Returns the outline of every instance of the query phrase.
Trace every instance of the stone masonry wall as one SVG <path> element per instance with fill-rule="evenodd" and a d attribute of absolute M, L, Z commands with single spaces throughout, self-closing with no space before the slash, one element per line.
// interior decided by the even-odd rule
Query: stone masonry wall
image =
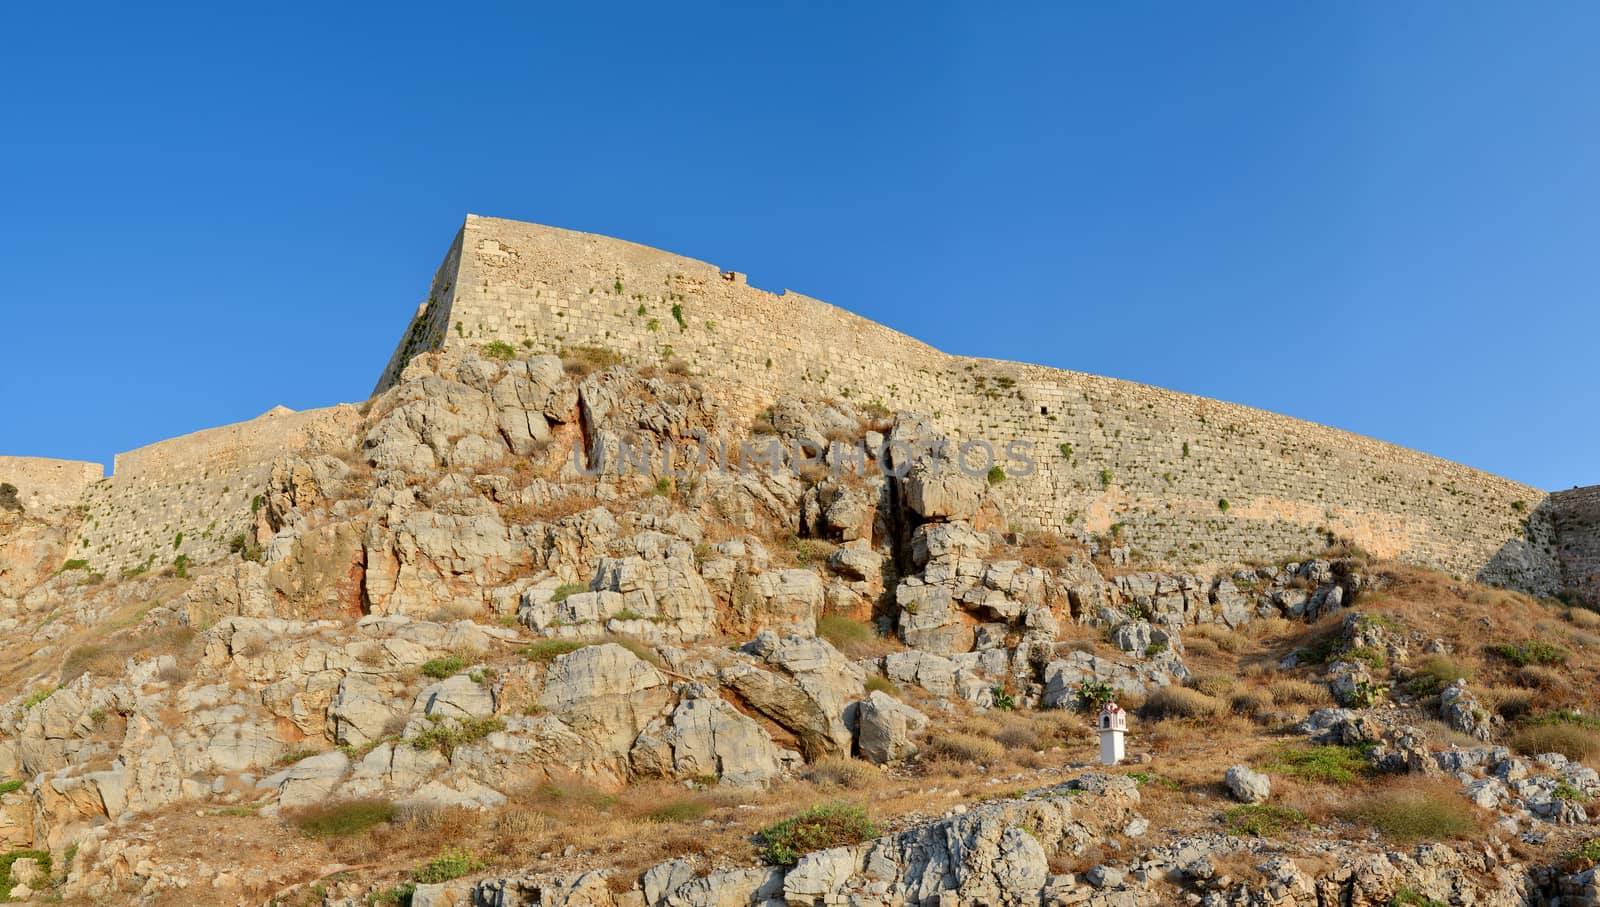
<path fill-rule="evenodd" d="M 620 240 L 513 221 L 469 216 L 434 279 L 433 291 L 379 381 L 377 391 L 390 385 L 411 356 L 424 350 L 501 341 L 525 353 L 600 346 L 642 366 L 680 362 L 752 415 L 783 393 L 819 394 L 930 412 L 939 426 L 957 438 L 1033 442 L 1034 475 L 1021 477 L 1018 462 L 1000 464 L 1012 476 L 996 488 L 1010 521 L 1020 527 L 1105 533 L 1117 530 L 1153 562 L 1201 568 L 1253 558 L 1290 557 L 1321 547 L 1327 530 L 1376 552 L 1466 576 L 1475 575 L 1504 544 L 1520 537 L 1525 514 L 1543 503 L 1545 492 L 1437 458 L 1335 429 L 1258 410 L 1109 378 L 1018 363 L 954 356 L 826 303 L 791 292 L 767 293 L 712 265 Z M 1554 560 L 1543 553 L 1541 568 L 1555 576 Z M 990 304 L 1004 305 L 1003 289 Z"/>
<path fill-rule="evenodd" d="M 36 515 L 50 515 L 77 505 L 90 485 L 101 479 L 104 473 L 104 466 L 98 463 L 27 457 L 0 456 L 0 483 L 8 483 L 18 488 L 18 499 L 26 512 Z"/>
<path fill-rule="evenodd" d="M 1554 493 L 1550 498 L 1549 509 L 1557 534 L 1557 550 L 1565 587 L 1590 606 L 1600 607 L 1600 485 Z"/>
<path fill-rule="evenodd" d="M 156 443 L 115 457 L 113 475 L 88 488 L 82 500 L 87 512 L 71 557 L 87 560 L 93 570 L 110 574 L 143 566 L 153 569 L 169 565 L 181 554 L 197 564 L 226 556 L 231 538 L 254 527 L 255 501 L 265 487 L 274 459 L 301 449 L 335 449 L 350 442 L 360 417 L 354 406 L 344 405 L 296 413 L 280 407 L 249 421 L 206 430 Z"/>

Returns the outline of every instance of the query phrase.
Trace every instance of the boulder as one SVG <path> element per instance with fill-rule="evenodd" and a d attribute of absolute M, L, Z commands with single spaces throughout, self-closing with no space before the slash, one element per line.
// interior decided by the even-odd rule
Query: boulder
<path fill-rule="evenodd" d="M 926 715 L 881 691 L 875 691 L 860 703 L 857 713 L 858 729 L 858 748 L 862 758 L 879 765 L 906 759 L 918 749 L 912 737 L 923 732 L 929 723 Z"/>
<path fill-rule="evenodd" d="M 1271 791 L 1270 779 L 1265 773 L 1257 772 L 1244 765 L 1235 765 L 1226 770 L 1224 782 L 1231 796 L 1240 803 L 1253 804 L 1265 802 L 1270 797 Z"/>

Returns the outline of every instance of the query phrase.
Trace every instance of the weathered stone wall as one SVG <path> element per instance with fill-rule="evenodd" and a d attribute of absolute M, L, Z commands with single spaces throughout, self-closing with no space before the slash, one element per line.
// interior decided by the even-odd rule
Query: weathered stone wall
<path fill-rule="evenodd" d="M 1590 486 L 1551 494 L 1548 509 L 1557 534 L 1557 549 L 1564 585 L 1582 601 L 1594 607 L 1600 607 L 1600 486 Z"/>
<path fill-rule="evenodd" d="M 1465 575 L 1475 575 L 1507 542 L 1520 537 L 1524 515 L 1543 503 L 1545 492 L 1447 461 L 1354 434 L 1258 410 L 1109 378 L 1016 363 L 952 356 L 834 306 L 791 292 L 767 293 L 712 265 L 616 239 L 506 220 L 469 216 L 435 278 L 429 303 L 410 327 L 379 383 L 386 388 L 413 354 L 428 349 L 499 341 L 532 353 L 595 345 L 643 366 L 681 360 L 722 395 L 753 414 L 783 393 L 821 394 L 929 412 L 941 428 L 959 438 L 1033 442 L 1034 475 L 1022 477 L 1018 463 L 1002 464 L 1012 476 L 997 489 L 1010 521 L 1022 527 L 1107 532 L 1119 527 L 1133 546 L 1158 563 L 1197 567 L 1297 555 L 1322 546 L 1324 530 L 1350 538 L 1375 552 Z M 1537 568 L 1555 576 L 1554 558 L 1541 552 Z"/>
<path fill-rule="evenodd" d="M 0 456 L 0 483 L 8 483 L 18 488 L 18 500 L 29 514 L 47 516 L 77 505 L 90 485 L 104 477 L 104 466 L 98 463 L 27 457 Z"/>
<path fill-rule="evenodd" d="M 280 407 L 249 421 L 200 431 L 117 455 L 111 478 L 93 484 L 82 498 L 87 512 L 70 557 L 86 559 L 94 570 L 113 573 L 147 564 L 152 569 L 170 565 L 180 554 L 199 564 L 226 555 L 230 539 L 254 526 L 255 500 L 263 491 L 274 459 L 303 448 L 336 448 L 349 443 L 360 417 L 354 406 L 344 405 L 297 413 Z"/>

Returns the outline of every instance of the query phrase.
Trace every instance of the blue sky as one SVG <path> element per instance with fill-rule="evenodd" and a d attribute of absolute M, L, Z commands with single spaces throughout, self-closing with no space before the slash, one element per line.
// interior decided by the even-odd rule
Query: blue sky
<path fill-rule="evenodd" d="M 10 9 L 0 37 L 0 160 L 7 178 L 0 216 L 4 369 L 0 369 L 0 453 L 108 460 L 114 452 L 286 405 L 298 410 L 366 396 L 465 212 L 476 212 L 616 235 L 750 273 L 752 284 L 819 296 L 948 350 L 1102 373 L 1265 408 L 1378 437 L 1551 489 L 1600 482 L 1595 466 L 1600 188 L 1600 69 L 1592 53 L 1600 6 L 1572 4 L 1039 4 L 892 4 L 554 5 L 481 3 L 452 12 L 440 4 L 196 5 L 29 4 Z"/>

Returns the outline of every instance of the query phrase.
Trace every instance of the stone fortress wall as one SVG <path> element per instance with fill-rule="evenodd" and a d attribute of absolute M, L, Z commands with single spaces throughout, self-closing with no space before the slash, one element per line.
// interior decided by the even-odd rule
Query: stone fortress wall
<path fill-rule="evenodd" d="M 115 456 L 112 475 L 101 479 L 101 464 L 0 457 L 0 481 L 15 484 L 26 507 L 31 496 L 52 496 L 62 507 L 81 506 L 82 519 L 68 559 L 84 560 L 96 572 L 114 575 L 143 566 L 154 570 L 171 565 L 180 554 L 199 564 L 227 555 L 232 538 L 254 527 L 256 497 L 264 491 L 274 460 L 303 448 L 346 443 L 361 418 L 353 405 L 297 412 L 279 407 L 250 421 L 200 431 Z M 65 472 L 75 479 L 59 478 Z"/>
<path fill-rule="evenodd" d="M 29 514 L 52 515 L 76 506 L 88 488 L 103 477 L 105 467 L 98 463 L 29 457 L 0 456 L 0 483 L 8 483 L 18 488 L 18 500 Z"/>
<path fill-rule="evenodd" d="M 582 346 L 601 347 L 639 365 L 682 363 L 752 415 L 784 393 L 827 395 L 931 413 L 937 425 L 957 438 L 1033 442 L 1034 475 L 1010 477 L 996 489 L 1011 522 L 1023 528 L 1118 532 L 1151 561 L 1200 569 L 1256 558 L 1269 560 L 1318 550 L 1329 531 L 1379 553 L 1473 577 L 1506 546 L 1521 546 L 1547 584 L 1558 578 L 1553 548 L 1522 543 L 1526 517 L 1547 498 L 1543 491 L 1391 444 L 1277 414 L 1110 378 L 1019 363 L 954 356 L 836 307 L 792 292 L 770 293 L 748 285 L 744 276 L 698 261 L 617 239 L 501 219 L 468 216 L 435 277 L 429 302 L 414 320 L 375 390 L 389 387 L 411 356 L 424 350 L 501 342 L 531 354 Z"/>
<path fill-rule="evenodd" d="M 1558 540 L 1557 551 L 1565 586 L 1580 598 L 1593 606 L 1600 607 L 1600 485 L 1553 493 L 1547 507 Z"/>

